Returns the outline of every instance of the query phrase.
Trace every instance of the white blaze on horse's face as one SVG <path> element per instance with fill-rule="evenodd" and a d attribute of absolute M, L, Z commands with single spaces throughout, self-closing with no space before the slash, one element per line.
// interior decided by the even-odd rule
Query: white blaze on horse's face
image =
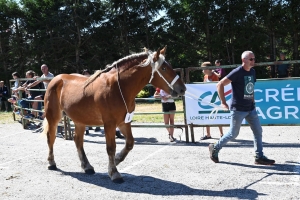
<path fill-rule="evenodd" d="M 171 82 L 170 84 L 159 71 L 159 69 L 165 61 L 165 57 L 161 54 L 160 54 L 158 59 L 155 63 L 153 60 L 153 56 L 154 58 L 155 53 L 151 55 L 150 54 L 149 57 L 151 56 L 151 60 L 150 62 L 152 69 L 152 73 L 151 77 L 149 81 L 150 84 L 154 76 L 154 74 L 156 71 L 159 75 L 167 84 L 172 90 L 174 90 L 173 86 L 175 83 L 179 78 L 179 77 L 177 74 Z"/>

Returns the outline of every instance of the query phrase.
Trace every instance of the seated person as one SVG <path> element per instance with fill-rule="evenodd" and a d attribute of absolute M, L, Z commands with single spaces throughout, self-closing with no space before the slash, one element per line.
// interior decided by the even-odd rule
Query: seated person
<path fill-rule="evenodd" d="M 20 90 L 24 90 L 29 92 L 29 96 L 24 100 L 21 100 L 20 102 L 20 106 L 21 104 L 22 108 L 29 108 L 31 101 L 26 101 L 29 100 L 34 100 L 36 96 L 42 95 L 40 91 L 32 91 L 27 89 L 40 89 L 40 85 L 39 84 L 35 86 L 32 87 L 31 84 L 36 81 L 34 80 L 28 80 L 21 86 L 23 87 L 18 89 Z M 26 72 L 26 78 L 33 78 L 35 76 L 35 72 L 31 70 L 30 70 Z M 36 116 L 32 114 L 31 114 L 29 115 L 27 115 L 26 118 L 31 118 Z M 32 112 L 35 114 L 36 114 L 36 112 Z M 38 108 L 39 110 L 42 108 Z"/>

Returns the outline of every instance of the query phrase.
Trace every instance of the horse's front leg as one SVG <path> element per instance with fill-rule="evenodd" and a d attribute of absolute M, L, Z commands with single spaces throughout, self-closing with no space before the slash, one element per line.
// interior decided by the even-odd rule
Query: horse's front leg
<path fill-rule="evenodd" d="M 81 162 L 81 166 L 83 170 L 84 170 L 86 174 L 95 174 L 95 172 L 93 166 L 91 166 L 88 160 L 83 147 L 83 141 L 84 137 L 85 125 L 81 125 L 75 124 L 75 130 L 74 139 L 77 149 L 79 158 Z"/>
<path fill-rule="evenodd" d="M 124 148 L 116 155 L 115 160 L 116 165 L 117 165 L 125 159 L 129 152 L 133 149 L 134 143 L 134 139 L 132 135 L 131 126 L 131 124 L 129 123 L 124 123 L 120 125 L 119 124 L 119 128 L 121 132 L 125 137 L 126 139 L 126 143 Z"/>
<path fill-rule="evenodd" d="M 106 141 L 106 147 L 109 160 L 108 169 L 108 173 L 112 181 L 116 183 L 123 183 L 124 181 L 122 177 L 118 171 L 116 167 L 115 158 L 116 147 L 115 136 L 115 128 L 116 128 L 115 124 L 111 123 L 109 124 L 104 124 L 105 133 Z"/>

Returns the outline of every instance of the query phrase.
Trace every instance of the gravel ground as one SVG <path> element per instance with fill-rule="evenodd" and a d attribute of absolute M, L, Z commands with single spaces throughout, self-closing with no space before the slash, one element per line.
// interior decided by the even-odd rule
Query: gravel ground
<path fill-rule="evenodd" d="M 299 143 L 300 138 L 299 127 L 264 127 L 264 153 L 269 157 L 276 160 L 276 166 L 262 166 L 254 165 L 252 134 L 249 127 L 242 127 L 240 134 L 236 140 L 229 143 L 227 147 L 223 148 L 219 155 L 221 163 L 215 164 L 209 158 L 207 144 L 216 141 L 219 134 L 217 128 L 212 128 L 211 132 L 214 139 L 199 142 L 199 138 L 203 135 L 203 128 L 196 128 L 195 133 L 197 143 L 186 143 L 182 141 L 170 143 L 165 129 L 145 128 L 133 128 L 133 132 L 136 142 L 134 148 L 125 160 L 117 167 L 126 181 L 122 184 L 113 184 L 107 174 L 108 158 L 106 152 L 104 134 L 91 132 L 89 136 L 85 136 L 85 150 L 90 162 L 95 167 L 96 175 L 85 175 L 81 169 L 75 146 L 73 141 L 67 141 L 58 136 L 55 143 L 54 153 L 58 171 L 47 171 L 47 159 L 48 149 L 46 139 L 38 133 L 34 133 L 30 130 L 23 130 L 21 124 L 16 123 L 12 124 L 0 124 L 0 199 L 109 199 L 218 199 L 300 199 L 300 158 Z M 117 152 L 124 146 L 124 139 L 117 139 Z M 177 138 L 181 131 L 176 129 L 174 134 Z M 229 129 L 225 126 L 224 133 Z M 184 133 L 181 140 L 185 140 Z"/>

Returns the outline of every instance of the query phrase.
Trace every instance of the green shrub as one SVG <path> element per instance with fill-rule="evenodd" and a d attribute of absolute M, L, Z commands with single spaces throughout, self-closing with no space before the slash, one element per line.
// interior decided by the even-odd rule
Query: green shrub
<path fill-rule="evenodd" d="M 151 96 L 151 95 L 148 89 L 144 89 L 142 90 L 138 93 L 137 98 L 146 98 Z"/>

